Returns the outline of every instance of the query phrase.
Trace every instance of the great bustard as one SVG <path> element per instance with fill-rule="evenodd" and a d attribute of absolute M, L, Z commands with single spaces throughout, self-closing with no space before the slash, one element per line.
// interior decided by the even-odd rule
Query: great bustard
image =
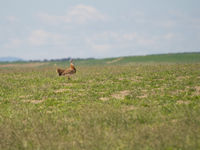
<path fill-rule="evenodd" d="M 72 58 L 70 61 L 70 67 L 67 69 L 63 69 L 57 68 L 56 70 L 59 76 L 67 76 L 69 80 L 70 78 L 70 76 L 76 73 L 76 69 L 73 63 L 73 62 Z"/>

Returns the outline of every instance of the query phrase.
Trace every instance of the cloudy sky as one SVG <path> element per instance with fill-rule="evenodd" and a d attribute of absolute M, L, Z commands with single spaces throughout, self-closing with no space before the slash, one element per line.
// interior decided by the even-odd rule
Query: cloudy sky
<path fill-rule="evenodd" d="M 78 57 L 84 58 L 93 57 L 97 58 L 136 55 L 141 55 L 161 53 L 184 52 L 195 52 L 200 51 L 200 0 L 0 0 L 0 57 L 12 56 L 27 59 L 49 59 L 53 58 Z"/>

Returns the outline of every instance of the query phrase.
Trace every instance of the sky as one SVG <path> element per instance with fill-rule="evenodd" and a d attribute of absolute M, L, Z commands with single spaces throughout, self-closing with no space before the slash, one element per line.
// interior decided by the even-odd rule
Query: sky
<path fill-rule="evenodd" d="M 43 59 L 76 58 L 91 58 L 89 57 L 100 58 L 154 54 L 167 53 L 190 52 L 200 52 L 200 0 L 0 0 L 0 57 L 18 57 L 27 60 Z"/>

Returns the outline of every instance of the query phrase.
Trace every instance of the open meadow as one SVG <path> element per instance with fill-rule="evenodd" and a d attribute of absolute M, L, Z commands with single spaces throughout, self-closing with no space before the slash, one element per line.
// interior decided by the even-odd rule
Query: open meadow
<path fill-rule="evenodd" d="M 56 67 L 64 68 L 69 66 L 69 62 L 40 62 L 0 64 L 0 149 L 5 150 L 11 149 L 56 150 L 60 150 L 64 149 L 73 150 L 139 150 L 195 150 L 200 149 L 200 53 L 196 54 L 184 54 L 168 56 L 164 55 L 158 56 L 126 57 L 96 60 L 73 60 L 77 69 L 77 73 L 69 80 L 65 77 L 59 77 L 56 72 Z"/>

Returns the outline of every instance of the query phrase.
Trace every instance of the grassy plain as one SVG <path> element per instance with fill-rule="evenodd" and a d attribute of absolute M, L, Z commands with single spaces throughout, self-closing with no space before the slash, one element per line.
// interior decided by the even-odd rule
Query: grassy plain
<path fill-rule="evenodd" d="M 67 62 L 27 63 L 18 64 L 0 65 L 0 149 L 4 150 L 11 149 L 38 149 L 45 150 L 49 149 L 92 150 L 130 150 L 134 149 L 151 150 L 196 150 L 200 148 L 200 56 L 195 54 L 186 58 L 172 58 L 165 61 L 159 61 L 161 56 L 154 58 L 147 56 L 149 61 L 144 58 L 131 57 L 117 58 L 98 60 L 80 60 L 74 63 L 77 65 L 77 73 L 70 81 L 65 77 L 58 77 L 55 71 L 56 65 L 62 67 L 69 65 Z"/>

